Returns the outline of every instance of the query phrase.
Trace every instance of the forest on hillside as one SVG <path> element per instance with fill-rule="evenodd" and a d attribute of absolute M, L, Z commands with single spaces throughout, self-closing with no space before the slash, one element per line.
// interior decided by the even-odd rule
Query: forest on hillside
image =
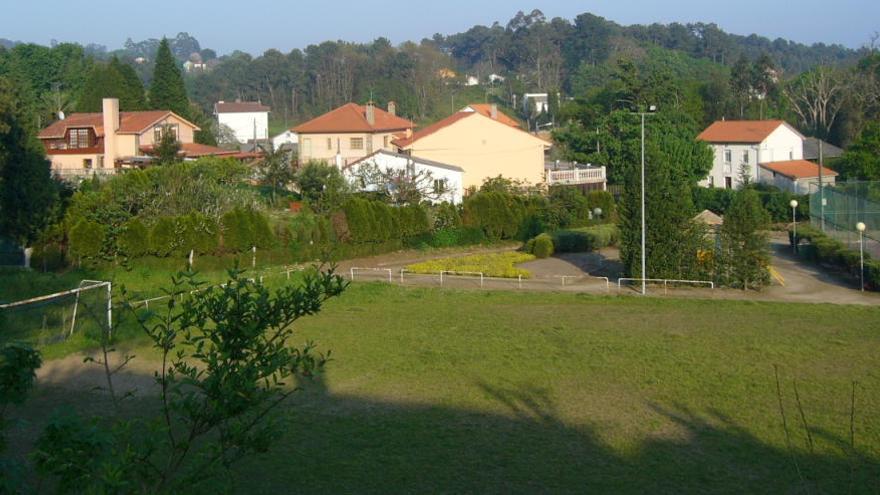
<path fill-rule="evenodd" d="M 496 101 L 534 128 L 539 124 L 592 126 L 601 114 L 649 103 L 688 114 L 698 126 L 720 118 L 786 118 L 807 134 L 821 136 L 841 145 L 849 143 L 876 114 L 878 57 L 872 44 L 857 50 L 834 44 L 806 45 L 786 40 L 726 33 L 712 23 L 632 25 L 626 27 L 586 12 L 572 20 L 546 17 L 537 9 L 529 13 L 519 12 L 506 25 L 476 26 L 464 32 L 393 45 L 386 37 L 367 43 L 329 41 L 284 53 L 273 48 L 257 56 L 238 51 L 220 57 L 186 32 L 168 40 L 179 65 L 189 58 L 207 63 L 207 70 L 184 74 L 188 95 L 205 126 L 216 100 L 259 100 L 271 106 L 274 129 L 288 127 L 349 101 L 364 102 L 371 99 L 382 105 L 394 99 L 400 112 L 422 124 L 436 120 L 472 101 Z M 95 99 L 118 90 L 93 76 L 113 63 L 127 66 L 125 78 L 137 73 L 148 93 L 158 39 L 135 42 L 129 39 L 121 49 L 112 51 L 100 46 L 59 43 L 51 47 L 7 42 L 0 49 L 0 74 L 16 83 L 22 102 L 32 110 L 35 126 L 45 126 L 60 111 L 69 112 L 93 107 Z M 550 92 L 551 113 L 538 116 L 524 110 L 516 98 L 527 92 Z M 472 87 L 463 84 L 466 75 L 478 77 L 484 84 Z M 505 81 L 488 84 L 489 74 L 503 75 Z"/>

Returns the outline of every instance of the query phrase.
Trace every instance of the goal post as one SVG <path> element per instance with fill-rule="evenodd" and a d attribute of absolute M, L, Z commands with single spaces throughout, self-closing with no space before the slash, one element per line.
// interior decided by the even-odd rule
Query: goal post
<path fill-rule="evenodd" d="M 55 341 L 68 338 L 73 335 L 79 322 L 81 327 L 85 324 L 82 306 L 86 304 L 95 308 L 91 321 L 109 332 L 113 322 L 112 283 L 108 281 L 82 280 L 76 288 L 9 302 L 0 302 L 0 339 L 5 340 L 13 339 Z"/>

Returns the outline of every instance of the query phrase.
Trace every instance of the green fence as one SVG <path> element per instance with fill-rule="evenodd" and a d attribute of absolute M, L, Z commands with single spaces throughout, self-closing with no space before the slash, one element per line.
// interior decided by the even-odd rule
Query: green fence
<path fill-rule="evenodd" d="M 827 235 L 843 243 L 852 250 L 859 250 L 860 235 L 856 228 L 858 223 L 864 223 L 866 227 L 863 238 L 865 252 L 876 259 L 880 259 L 880 182 L 850 181 L 820 188 L 814 182 L 810 199 L 810 207 L 811 221 L 813 226 L 824 231 Z"/>

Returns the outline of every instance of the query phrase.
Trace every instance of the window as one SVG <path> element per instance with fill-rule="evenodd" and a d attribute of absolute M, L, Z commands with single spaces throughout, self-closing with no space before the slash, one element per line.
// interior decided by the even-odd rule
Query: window
<path fill-rule="evenodd" d="M 724 162 L 727 163 L 731 163 L 732 161 L 732 151 L 728 149 L 724 150 Z"/>
<path fill-rule="evenodd" d="M 357 138 L 350 138 L 350 149 L 355 150 L 363 150 L 364 146 L 364 139 L 359 137 Z"/>
<path fill-rule="evenodd" d="M 437 194 L 441 194 L 445 192 L 446 190 L 446 179 L 435 179 L 434 182 L 434 193 Z"/>
<path fill-rule="evenodd" d="M 69 149 L 85 148 L 89 148 L 89 133 L 88 129 L 71 129 L 69 132 Z"/>
<path fill-rule="evenodd" d="M 161 141 L 164 128 L 168 128 L 171 133 L 177 141 L 179 135 L 178 132 L 178 125 L 174 124 L 172 125 L 158 125 L 154 127 L 154 144 L 157 144 Z"/>
<path fill-rule="evenodd" d="M 83 168 L 87 169 L 91 169 L 92 167 L 93 162 L 92 159 L 84 159 L 83 162 Z"/>
<path fill-rule="evenodd" d="M 387 135 L 386 134 L 383 138 L 383 147 L 386 148 L 388 147 L 389 143 L 389 136 Z"/>
<path fill-rule="evenodd" d="M 793 160 L 794 159 L 793 156 L 793 151 L 790 151 L 789 154 L 789 160 Z"/>
<path fill-rule="evenodd" d="M 725 177 L 725 188 L 728 189 L 732 189 L 732 178 L 728 176 L 729 177 Z"/>
<path fill-rule="evenodd" d="M 333 149 L 332 142 L 332 138 L 327 138 L 326 140 L 327 150 L 331 150 Z"/>
<path fill-rule="evenodd" d="M 749 162 L 749 152 L 748 150 L 744 150 L 742 153 L 742 163 L 748 164 Z"/>

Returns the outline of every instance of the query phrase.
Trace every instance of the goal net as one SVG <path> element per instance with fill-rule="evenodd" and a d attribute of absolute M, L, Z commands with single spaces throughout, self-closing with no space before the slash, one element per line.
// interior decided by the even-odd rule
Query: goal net
<path fill-rule="evenodd" d="M 14 301 L 0 301 L 0 342 L 25 342 L 35 345 L 42 345 L 56 343 L 66 340 L 73 336 L 80 336 L 98 340 L 112 319 L 111 282 L 83 280 L 76 288 Z"/>

